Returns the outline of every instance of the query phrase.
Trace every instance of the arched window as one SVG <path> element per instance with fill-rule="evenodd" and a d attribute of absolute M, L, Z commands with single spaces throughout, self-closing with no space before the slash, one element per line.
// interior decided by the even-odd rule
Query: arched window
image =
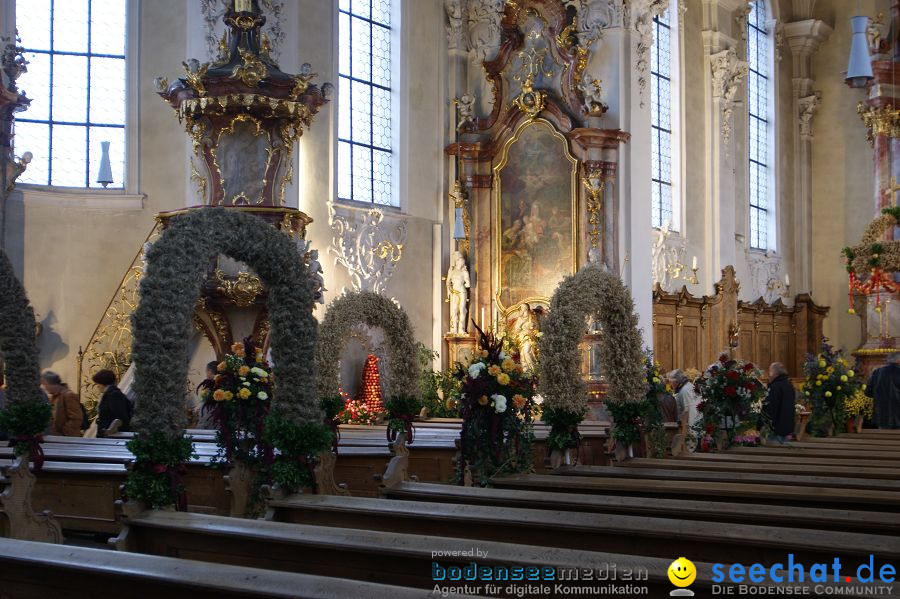
<path fill-rule="evenodd" d="M 391 0 L 339 0 L 339 74 L 338 105 L 338 199 L 392 206 L 399 206 L 393 187 L 392 125 Z"/>
<path fill-rule="evenodd" d="M 102 155 L 102 142 L 109 142 L 111 177 L 110 188 L 125 187 L 126 139 L 126 56 L 128 0 L 16 0 L 16 25 L 29 65 L 17 83 L 32 101 L 29 109 L 16 117 L 14 145 L 17 153 L 32 152 L 34 159 L 20 179 L 20 183 L 69 187 L 96 188 L 104 186 L 97 181 Z"/>
<path fill-rule="evenodd" d="M 651 51 L 651 154 L 651 175 L 652 225 L 658 228 L 668 222 L 672 230 L 680 230 L 680 187 L 678 183 L 680 171 L 679 112 L 679 66 L 678 53 L 679 47 L 677 2 L 671 2 L 669 9 L 653 19 L 653 45 Z"/>
<path fill-rule="evenodd" d="M 772 69 L 768 19 L 765 0 L 752 2 L 747 25 L 748 74 L 749 158 L 748 164 L 750 248 L 764 250 L 775 249 L 774 205 L 771 199 L 772 193 L 771 170 L 772 124 L 770 102 L 772 94 Z"/>

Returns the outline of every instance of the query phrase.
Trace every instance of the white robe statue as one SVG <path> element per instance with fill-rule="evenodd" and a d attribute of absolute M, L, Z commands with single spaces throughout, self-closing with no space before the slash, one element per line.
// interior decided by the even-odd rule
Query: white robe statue
<path fill-rule="evenodd" d="M 465 335 L 467 328 L 467 312 L 468 290 L 470 286 L 470 276 L 464 259 L 460 251 L 454 251 L 451 257 L 451 264 L 446 277 L 447 298 L 450 304 L 450 333 L 456 335 Z"/>

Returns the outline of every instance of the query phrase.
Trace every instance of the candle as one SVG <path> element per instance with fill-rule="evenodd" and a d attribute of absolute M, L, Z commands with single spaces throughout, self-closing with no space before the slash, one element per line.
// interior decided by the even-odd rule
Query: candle
<path fill-rule="evenodd" d="M 235 0 L 235 12 L 252 12 L 251 0 Z"/>
<path fill-rule="evenodd" d="M 785 274 L 785 285 L 789 287 L 790 286 L 790 282 L 789 275 L 787 274 Z"/>
<path fill-rule="evenodd" d="M 697 270 L 698 266 L 698 263 L 697 256 L 695 255 L 692 260 L 692 270 Z"/>

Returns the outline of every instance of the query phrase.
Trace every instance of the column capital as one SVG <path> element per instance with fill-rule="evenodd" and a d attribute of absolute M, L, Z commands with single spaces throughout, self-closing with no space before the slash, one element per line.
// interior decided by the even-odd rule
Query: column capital
<path fill-rule="evenodd" d="M 787 38 L 792 54 L 796 56 L 807 56 L 817 51 L 822 42 L 828 39 L 833 30 L 828 24 L 821 20 L 813 19 L 807 19 L 805 20 L 792 22 L 784 24 L 784 34 Z"/>

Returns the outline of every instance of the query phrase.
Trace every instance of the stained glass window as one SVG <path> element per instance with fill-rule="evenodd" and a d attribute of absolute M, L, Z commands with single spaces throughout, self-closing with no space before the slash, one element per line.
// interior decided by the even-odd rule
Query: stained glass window
<path fill-rule="evenodd" d="M 651 170 L 652 223 L 654 227 L 662 227 L 667 221 L 672 228 L 677 230 L 678 226 L 673 211 L 673 88 L 672 65 L 672 42 L 673 34 L 669 12 L 666 11 L 653 19 L 653 45 L 651 51 L 651 151 L 652 155 Z"/>
<path fill-rule="evenodd" d="M 16 0 L 16 23 L 27 62 L 27 72 L 18 79 L 19 88 L 32 100 L 29 109 L 16 117 L 14 142 L 16 153 L 32 152 L 34 159 L 18 181 L 22 183 L 70 187 L 103 187 L 96 181 L 102 155 L 101 142 L 110 142 L 109 154 L 112 170 L 112 188 L 123 188 L 125 176 L 126 70 L 126 0 Z"/>
<path fill-rule="evenodd" d="M 391 0 L 339 0 L 338 176 L 338 199 L 393 206 L 400 205 L 392 187 L 392 171 L 391 8 Z"/>
<path fill-rule="evenodd" d="M 751 247 L 757 249 L 771 249 L 772 243 L 769 228 L 771 213 L 769 182 L 769 103 L 770 77 L 769 44 L 767 28 L 766 4 L 763 0 L 752 2 L 748 22 L 748 54 L 749 72 L 748 76 L 749 148 L 749 204 L 750 238 Z"/>

